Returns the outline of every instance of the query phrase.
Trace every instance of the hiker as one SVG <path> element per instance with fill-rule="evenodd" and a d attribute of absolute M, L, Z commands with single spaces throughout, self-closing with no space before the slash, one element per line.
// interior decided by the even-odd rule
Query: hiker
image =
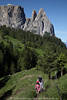
<path fill-rule="evenodd" d="M 36 90 L 37 95 L 40 91 L 40 83 L 38 79 L 36 82 L 35 88 Z"/>
<path fill-rule="evenodd" d="M 43 91 L 43 85 L 44 83 L 42 77 L 39 76 L 38 78 L 40 85 L 40 91 Z"/>
<path fill-rule="evenodd" d="M 44 83 L 42 77 L 39 76 L 36 82 L 35 89 L 36 89 L 36 93 L 41 93 L 39 92 L 43 91 L 43 85 Z"/>

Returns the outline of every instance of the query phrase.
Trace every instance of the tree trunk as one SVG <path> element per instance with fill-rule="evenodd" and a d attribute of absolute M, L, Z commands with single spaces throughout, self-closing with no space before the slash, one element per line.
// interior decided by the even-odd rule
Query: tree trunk
<path fill-rule="evenodd" d="M 61 76 L 63 76 L 63 72 L 64 68 L 62 68 L 61 71 Z"/>
<path fill-rule="evenodd" d="M 48 78 L 51 79 L 51 75 L 49 71 L 48 76 Z"/>
<path fill-rule="evenodd" d="M 55 72 L 55 79 L 57 79 L 57 72 Z"/>

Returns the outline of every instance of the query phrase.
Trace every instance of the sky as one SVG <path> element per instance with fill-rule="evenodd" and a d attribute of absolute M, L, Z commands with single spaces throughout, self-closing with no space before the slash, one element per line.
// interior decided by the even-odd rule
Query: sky
<path fill-rule="evenodd" d="M 67 0 L 0 0 L 0 5 L 12 4 L 17 5 L 21 5 L 24 9 L 24 10 L 26 17 L 31 17 L 32 15 L 32 10 L 35 9 L 38 14 L 39 9 L 42 8 L 43 8 L 46 13 L 46 14 L 51 22 L 54 26 L 55 31 L 55 35 L 59 38 L 64 42 L 67 42 Z"/>

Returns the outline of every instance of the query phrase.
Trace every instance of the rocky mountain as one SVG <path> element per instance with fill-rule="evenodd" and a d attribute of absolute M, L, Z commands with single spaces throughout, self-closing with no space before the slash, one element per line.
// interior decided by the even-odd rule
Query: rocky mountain
<path fill-rule="evenodd" d="M 16 6 L 9 4 L 5 6 L 0 6 L 0 27 L 2 25 L 6 25 L 8 27 L 9 26 L 10 27 L 19 28 L 24 24 L 26 20 L 24 10 L 21 6 Z"/>
<path fill-rule="evenodd" d="M 20 7 L 22 6 L 17 6 L 9 4 L 5 6 L 0 6 L 0 26 L 5 25 L 8 27 L 19 28 L 23 29 L 23 30 L 32 32 L 36 34 L 39 34 L 43 36 L 45 33 L 45 32 L 49 32 L 51 36 L 52 35 L 55 35 L 54 31 L 54 27 L 51 23 L 46 15 L 46 14 L 43 9 L 43 8 L 40 9 L 38 15 L 35 10 L 33 10 L 32 15 L 32 17 L 31 18 L 27 18 L 25 17 L 24 8 Z"/>
<path fill-rule="evenodd" d="M 54 35 L 54 27 L 53 26 L 46 15 L 46 14 L 43 9 L 42 7 L 39 11 L 38 15 L 35 10 L 32 12 L 32 17 L 31 18 L 27 18 L 23 29 L 27 31 L 29 31 L 33 32 L 37 34 L 44 35 L 46 31 L 47 32 L 48 32 L 52 35 Z"/>

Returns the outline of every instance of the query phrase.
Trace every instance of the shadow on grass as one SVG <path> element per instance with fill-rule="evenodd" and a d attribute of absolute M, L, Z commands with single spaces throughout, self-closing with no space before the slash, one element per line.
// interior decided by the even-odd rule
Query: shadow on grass
<path fill-rule="evenodd" d="M 15 87 L 14 85 L 14 87 L 3 94 L 4 95 L 0 97 L 0 100 L 8 100 L 6 99 L 12 95 L 12 92 Z"/>
<path fill-rule="evenodd" d="M 4 79 L 0 80 L 0 89 L 5 86 L 6 82 L 10 79 L 10 76 L 5 76 Z"/>

